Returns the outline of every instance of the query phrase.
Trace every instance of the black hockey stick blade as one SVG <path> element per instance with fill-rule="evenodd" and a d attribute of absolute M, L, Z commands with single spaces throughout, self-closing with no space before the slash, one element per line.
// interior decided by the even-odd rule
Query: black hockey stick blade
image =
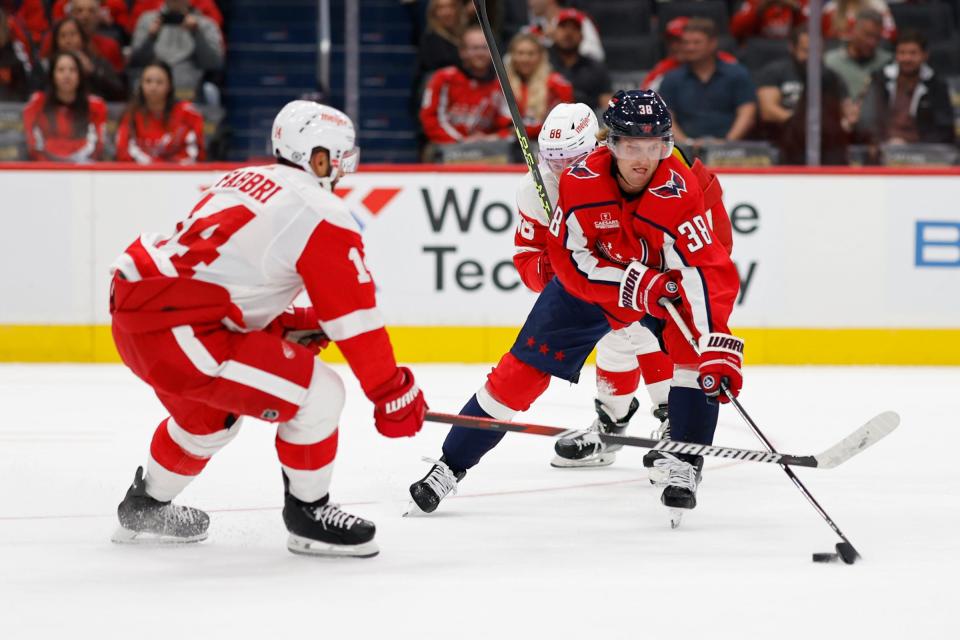
<path fill-rule="evenodd" d="M 852 457 L 893 430 L 900 421 L 895 413 L 888 412 L 879 415 L 839 443 L 822 454 L 829 463 L 825 466 L 821 465 L 818 456 L 800 456 L 763 451 L 689 443 L 670 440 L 659 440 L 625 435 L 599 434 L 599 438 L 605 443 L 644 448 L 669 452 L 712 456 L 726 459 L 816 468 L 832 468 Z M 435 412 L 427 412 L 425 420 L 429 421 L 476 429 L 506 432 L 514 432 L 555 437 L 562 437 L 574 434 L 577 430 L 549 426 Z M 873 426 L 879 420 L 881 425 Z"/>

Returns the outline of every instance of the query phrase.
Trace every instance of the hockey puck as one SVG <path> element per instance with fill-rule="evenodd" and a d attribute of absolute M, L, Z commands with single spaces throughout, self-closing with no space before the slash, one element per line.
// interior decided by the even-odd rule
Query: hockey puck
<path fill-rule="evenodd" d="M 812 558 L 813 562 L 820 563 L 827 563 L 836 561 L 838 558 L 838 553 L 813 553 Z"/>

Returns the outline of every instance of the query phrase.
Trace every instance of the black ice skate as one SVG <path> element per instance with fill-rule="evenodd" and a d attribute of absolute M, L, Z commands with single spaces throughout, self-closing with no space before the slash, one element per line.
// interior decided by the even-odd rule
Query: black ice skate
<path fill-rule="evenodd" d="M 639 408 L 639 403 L 635 397 L 631 403 L 627 413 L 622 419 L 615 421 L 607 414 L 599 400 L 594 400 L 597 417 L 588 429 L 577 432 L 573 436 L 558 439 L 555 444 L 556 455 L 550 465 L 558 468 L 572 468 L 608 466 L 615 461 L 617 451 L 621 449 L 622 445 L 605 444 L 599 439 L 599 434 L 619 435 L 624 433 L 632 417 Z"/>
<path fill-rule="evenodd" d="M 649 480 L 652 485 L 661 486 L 666 479 L 666 474 L 660 469 L 655 466 L 655 461 L 663 457 L 662 452 L 650 450 L 643 457 L 643 465 L 648 471 Z M 666 440 L 670 439 L 670 427 L 667 404 L 661 404 L 652 411 L 653 416 L 660 421 L 660 427 L 651 433 L 651 438 L 661 440 Z"/>
<path fill-rule="evenodd" d="M 197 542 L 206 539 L 209 525 L 209 516 L 201 510 L 189 507 L 175 505 L 170 502 L 160 502 L 147 494 L 143 477 L 143 467 L 138 467 L 134 480 L 118 508 L 118 517 L 120 525 L 112 537 L 113 542 L 122 543 L 182 543 Z"/>
<path fill-rule="evenodd" d="M 429 472 L 419 481 L 412 484 L 409 489 L 412 501 L 405 515 L 415 515 L 419 513 L 431 513 L 436 510 L 442 499 L 451 492 L 456 493 L 456 489 L 459 482 L 466 475 L 466 471 L 455 472 L 448 466 L 442 456 L 439 461 L 427 457 L 422 460 L 433 464 Z"/>
<path fill-rule="evenodd" d="M 662 457 L 654 462 L 654 466 L 662 471 L 666 477 L 661 486 L 665 487 L 661 496 L 661 503 L 670 510 L 671 527 L 675 529 L 679 527 L 684 513 L 696 507 L 696 492 L 702 477 L 703 457 L 679 454 L 662 453 Z"/>
<path fill-rule="evenodd" d="M 329 494 L 314 502 L 303 502 L 289 493 L 287 479 L 284 474 L 285 502 L 282 515 L 285 524 L 290 534 L 287 545 L 289 550 L 295 554 L 331 557 L 357 557 L 366 558 L 375 556 L 380 552 L 374 538 L 376 529 L 374 523 L 341 510 L 338 505 L 329 502 Z"/>

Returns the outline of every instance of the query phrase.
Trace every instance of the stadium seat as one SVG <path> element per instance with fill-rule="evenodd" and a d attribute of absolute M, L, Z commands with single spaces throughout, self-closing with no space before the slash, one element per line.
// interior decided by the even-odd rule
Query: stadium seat
<path fill-rule="evenodd" d="M 943 76 L 951 76 L 960 75 L 960 38 L 954 38 L 933 43 L 929 48 L 929 64 L 935 71 Z"/>
<path fill-rule="evenodd" d="M 650 33 L 651 11 L 648 0 L 594 0 L 590 2 L 581 2 L 580 6 L 588 13 L 596 25 L 601 36 L 605 41 L 607 37 L 617 38 L 625 38 Z"/>
<path fill-rule="evenodd" d="M 701 1 L 679 1 L 660 4 L 658 8 L 659 20 L 659 33 L 663 32 L 668 22 L 674 18 L 684 16 L 695 17 L 708 17 L 713 19 L 716 24 L 719 33 L 726 34 L 729 30 L 729 15 L 727 4 L 722 0 L 705 0 Z"/>
<path fill-rule="evenodd" d="M 606 53 L 606 63 L 610 71 L 624 71 L 649 70 L 663 57 L 660 39 L 656 34 L 629 37 L 631 38 L 604 38 L 603 42 Z"/>
<path fill-rule="evenodd" d="M 645 69 L 639 70 L 615 71 L 610 72 L 612 88 L 614 92 L 621 90 L 627 91 L 640 88 L 649 70 Z"/>
<path fill-rule="evenodd" d="M 949 144 L 919 144 L 881 145 L 881 164 L 888 166 L 952 166 L 957 164 L 960 153 L 955 145 Z"/>
<path fill-rule="evenodd" d="M 739 62 L 747 67 L 754 77 L 758 71 L 771 62 L 790 57 L 790 54 L 787 41 L 782 39 L 750 38 L 736 54 Z"/>
<path fill-rule="evenodd" d="M 889 7 L 894 19 L 898 32 L 902 33 L 909 29 L 914 29 L 922 33 L 932 42 L 949 38 L 953 32 L 953 10 L 948 4 L 937 2 L 921 4 L 891 3 Z"/>

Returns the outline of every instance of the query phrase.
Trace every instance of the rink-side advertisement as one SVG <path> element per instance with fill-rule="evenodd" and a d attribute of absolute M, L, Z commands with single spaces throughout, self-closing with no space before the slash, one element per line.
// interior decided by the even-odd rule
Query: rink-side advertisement
<path fill-rule="evenodd" d="M 960 175 L 723 175 L 724 199 L 734 230 L 734 256 L 742 288 L 731 324 L 748 340 L 748 361 L 756 363 L 833 362 L 960 363 L 960 207 Z M 517 216 L 513 197 L 524 173 L 376 172 L 349 176 L 338 188 L 364 232 L 368 266 L 377 281 L 379 301 L 403 358 L 427 361 L 483 361 L 496 359 L 536 298 L 522 286 L 511 261 Z M 3 172 L 8 229 L 0 243 L 4 274 L 0 288 L 0 360 L 108 360 L 114 359 L 107 326 L 108 265 L 141 231 L 169 232 L 219 174 L 212 172 L 101 171 Z"/>

